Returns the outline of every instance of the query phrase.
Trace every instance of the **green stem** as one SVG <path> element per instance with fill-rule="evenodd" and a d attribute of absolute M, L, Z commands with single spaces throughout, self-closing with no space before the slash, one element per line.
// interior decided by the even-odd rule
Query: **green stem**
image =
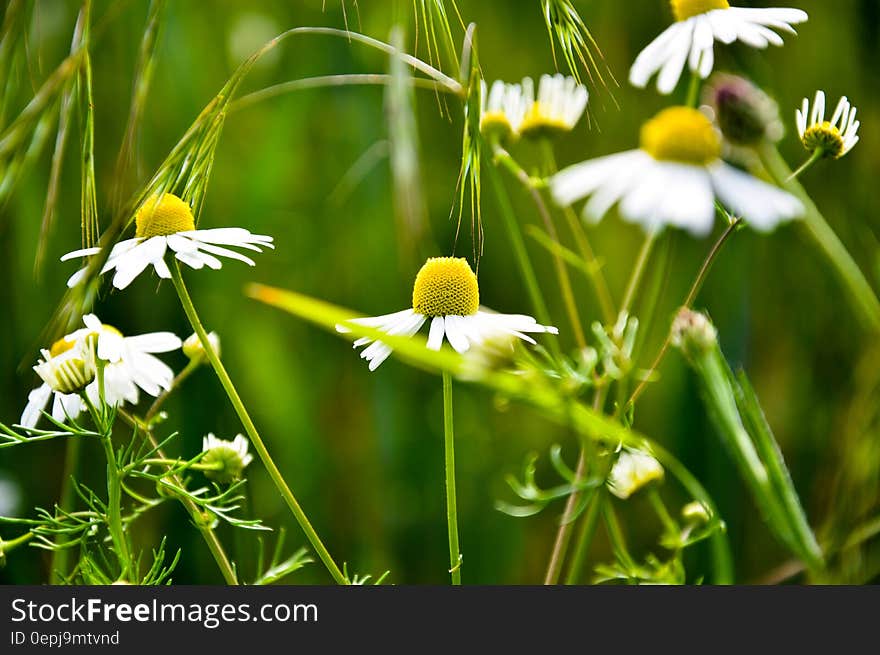
<path fill-rule="evenodd" d="M 444 414 L 444 436 L 447 519 L 450 560 L 450 572 L 453 585 L 461 585 L 461 570 L 462 558 L 459 545 L 455 469 L 452 385 L 451 375 L 444 371 L 442 375 Z"/>
<path fill-rule="evenodd" d="M 558 234 L 550 212 L 538 188 L 527 174 L 503 148 L 496 146 L 494 150 L 496 161 L 505 162 L 505 166 L 523 186 L 534 202 L 548 235 L 556 244 L 560 244 Z M 581 349 L 585 349 L 587 345 L 572 288 L 568 270 L 559 252 L 554 251 L 552 255 L 563 301 L 577 345 Z"/>
<path fill-rule="evenodd" d="M 694 108 L 698 107 L 700 89 L 702 81 L 697 73 L 691 70 L 686 102 L 686 106 Z"/>
<path fill-rule="evenodd" d="M 201 322 L 187 290 L 177 261 L 172 259 L 170 269 L 174 286 L 188 320 L 201 341 L 202 346 L 217 376 L 246 431 L 254 448 L 264 465 L 277 490 L 281 495 L 316 552 L 335 581 L 339 584 L 347 584 L 347 580 L 320 539 L 269 453 L 229 376 L 215 351 Z"/>
<path fill-rule="evenodd" d="M 132 578 L 132 562 L 124 532 L 121 511 L 121 480 L 111 439 L 109 433 L 101 439 L 107 461 L 107 486 L 108 496 L 107 511 L 108 527 L 120 568 L 120 577 L 128 582 L 135 582 Z"/>
<path fill-rule="evenodd" d="M 581 498 L 581 492 L 572 492 L 568 497 L 557 532 L 554 546 L 545 576 L 544 585 L 557 585 L 564 559 L 570 539 L 575 507 Z M 585 450 L 582 446 L 580 450 L 575 475 L 575 481 L 579 484 L 587 475 L 587 462 Z"/>
<path fill-rule="evenodd" d="M 635 563 L 627 548 L 625 538 L 612 503 L 603 503 L 603 517 L 605 522 L 610 543 L 616 556 L 626 568 L 632 570 L 636 568 Z"/>
<path fill-rule="evenodd" d="M 72 511 L 75 496 L 72 481 L 78 474 L 81 449 L 81 439 L 75 436 L 67 439 L 59 507 L 65 512 Z M 50 584 L 55 585 L 61 584 L 67 574 L 70 548 L 60 548 L 52 551 L 50 558 Z M 58 544 L 64 544 L 67 540 L 65 535 L 58 535 Z"/>
<path fill-rule="evenodd" d="M 547 325 L 551 324 L 549 313 L 540 290 L 535 272 L 531 262 L 509 198 L 495 167 L 488 166 L 488 173 L 495 192 L 499 210 L 513 250 L 514 256 L 518 264 L 521 275 L 537 319 L 541 323 Z"/>
<path fill-rule="evenodd" d="M 805 208 L 804 223 L 816 243 L 832 265 L 849 292 L 850 298 L 862 322 L 873 332 L 880 332 L 880 300 L 860 269 L 801 184 L 793 178 L 789 167 L 775 146 L 767 145 L 760 150 L 761 160 L 775 181 L 783 186 L 801 200 Z"/>
<path fill-rule="evenodd" d="M 565 580 L 565 585 L 574 585 L 579 583 L 590 546 L 594 537 L 605 499 L 605 493 L 603 487 L 595 490 L 581 522 L 575 543 L 574 553 Z"/>
<path fill-rule="evenodd" d="M 647 490 L 647 495 L 648 499 L 664 528 L 665 532 L 672 536 L 679 535 L 680 531 L 678 524 L 671 516 L 655 485 L 651 485 Z"/>
<path fill-rule="evenodd" d="M 810 168 L 824 156 L 824 150 L 818 147 L 807 160 L 796 170 L 785 179 L 786 184 L 799 177 Z"/>
<path fill-rule="evenodd" d="M 556 537 L 544 581 L 545 586 L 557 584 L 571 536 L 573 524 L 576 519 L 575 512 L 583 494 L 581 491 L 575 491 L 568 496 Z M 584 440 L 581 444 L 575 476 L 575 484 L 580 483 L 585 480 L 589 472 L 589 464 L 595 460 L 595 451 L 594 444 L 589 440 Z M 600 387 L 595 390 L 593 400 L 593 407 L 594 411 L 600 411 L 604 405 L 607 387 Z"/>
<path fill-rule="evenodd" d="M 682 306 L 687 308 L 691 307 L 705 280 L 723 246 L 742 223 L 742 219 L 738 218 L 728 225 L 728 226 L 713 246 L 704 261 L 694 281 Z M 647 372 L 643 376 L 642 380 L 629 397 L 626 407 L 633 405 L 647 386 L 668 351 L 671 341 L 671 332 L 668 332 L 663 344 Z"/>
<path fill-rule="evenodd" d="M 565 206 L 562 211 L 582 258 L 592 272 L 590 276 L 603 317 L 606 324 L 613 324 L 616 318 L 609 288 L 604 274 L 580 221 L 571 206 Z M 541 143 L 549 175 L 555 174 L 558 170 L 552 146 L 547 139 L 543 139 Z"/>
<path fill-rule="evenodd" d="M 194 524 L 202 536 L 221 572 L 226 583 L 230 585 L 238 585 L 239 583 L 235 569 L 231 563 L 210 521 L 206 521 L 203 513 L 197 504 L 187 496 L 181 494 L 178 498 L 190 516 Z M 148 424 L 144 429 L 153 447 L 157 448 L 157 452 L 161 458 L 165 458 L 164 452 L 158 447 L 158 443 Z M 177 486 L 183 488 L 183 482 L 175 472 L 171 477 L 173 483 Z"/>
<path fill-rule="evenodd" d="M 629 312 L 635 297 L 637 291 L 643 278 L 645 269 L 654 245 L 657 239 L 657 233 L 653 232 L 647 235 L 640 250 L 621 305 L 621 312 Z"/>
<path fill-rule="evenodd" d="M 34 536 L 32 532 L 27 532 L 14 539 L 6 541 L 0 539 L 0 562 L 5 555 L 21 545 L 28 543 Z"/>
<path fill-rule="evenodd" d="M 147 458 L 149 459 L 140 460 L 139 465 L 157 465 L 169 467 L 177 467 L 183 464 L 187 464 L 186 460 L 163 458 Z M 190 470 L 207 471 L 218 471 L 224 468 L 225 464 L 221 462 L 211 463 L 206 464 L 204 463 L 197 462 L 190 463 L 185 467 Z"/>

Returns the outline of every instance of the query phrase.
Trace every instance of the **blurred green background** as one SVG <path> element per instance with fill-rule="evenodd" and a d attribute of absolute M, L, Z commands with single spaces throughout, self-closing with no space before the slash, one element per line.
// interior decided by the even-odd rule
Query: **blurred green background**
<path fill-rule="evenodd" d="M 444 106 L 431 91 L 417 90 L 419 159 L 427 232 L 415 245 L 395 219 L 384 90 L 379 86 L 302 90 L 262 102 L 229 116 L 218 151 L 201 227 L 238 226 L 275 237 L 277 251 L 258 256 L 256 269 L 229 261 L 220 272 L 187 272 L 188 284 L 207 327 L 221 333 L 224 360 L 276 460 L 334 557 L 361 574 L 389 571 L 393 583 L 446 583 L 447 557 L 440 380 L 391 359 L 372 374 L 345 341 L 244 297 L 242 290 L 251 281 L 289 288 L 372 315 L 407 308 L 414 276 L 425 256 L 452 253 L 456 226 L 451 218 L 461 152 L 462 111 L 453 97 Z M 810 518 L 822 536 L 845 534 L 877 512 L 880 433 L 877 340 L 861 330 L 837 280 L 796 223 L 765 237 L 744 230 L 724 249 L 697 302 L 716 322 L 726 357 L 749 372 L 786 457 Z M 845 93 L 860 111 L 862 141 L 844 160 L 817 164 L 802 181 L 875 286 L 880 286 L 880 131 L 880 4 L 874 0 L 790 0 L 811 15 L 784 47 L 762 52 L 739 46 L 716 48 L 718 70 L 743 71 L 778 100 L 788 131 L 781 150 L 793 166 L 806 157 L 794 133 L 794 108 L 822 87 L 834 104 Z M 411 52 L 416 38 L 410 2 L 369 2 L 339 1 L 169 2 L 138 148 L 142 184 L 244 57 L 275 33 L 299 25 L 345 25 L 386 41 L 397 18 Z M 536 583 L 542 579 L 562 505 L 552 505 L 535 518 L 515 519 L 494 510 L 495 500 L 515 501 L 504 480 L 533 451 L 543 454 L 538 481 L 556 484 L 545 454 L 557 442 L 573 467 L 577 440 L 525 407 L 506 403 L 479 389 L 457 385 L 455 400 L 461 539 L 466 583 Z M 16 423 L 36 378 L 30 370 L 42 333 L 76 264 L 58 264 L 56 258 L 80 244 L 78 136 L 73 132 L 65 164 L 58 216 L 42 275 L 35 277 L 33 268 L 51 156 L 51 144 L 0 212 L 0 421 Z M 705 415 L 691 373 L 674 352 L 637 408 L 635 426 L 674 452 L 708 488 L 729 527 L 739 582 L 755 581 L 789 558 L 768 532 Z M 575 2 L 621 85 L 612 92 L 591 87 L 592 128 L 584 122 L 556 148 L 563 165 L 636 146 L 639 125 L 672 100 L 626 84 L 630 62 L 672 19 L 667 3 L 660 0 L 584 0 Z M 104 224 L 148 2 L 95 2 L 94 90 L 98 209 Z M 464 21 L 477 23 L 479 58 L 486 78 L 514 81 L 554 70 L 550 45 L 537 1 L 462 0 Z M 309 36 L 290 39 L 259 64 L 245 82 L 245 91 L 312 75 L 388 71 L 388 59 L 376 51 L 343 39 Z M 19 516 L 57 502 L 63 461 L 63 442 L 0 450 L 0 492 Z M 192 456 L 208 431 L 229 439 L 242 429 L 213 374 L 205 368 L 168 401 L 165 431 L 180 430 L 179 452 Z M 124 293 L 106 290 L 95 311 L 127 334 L 163 330 L 191 333 L 170 286 L 144 274 Z M 488 183 L 483 198 L 485 249 L 480 265 L 481 301 L 499 311 L 531 312 Z M 79 3 L 37 0 L 16 112 L 67 53 Z M 139 524 L 137 543 L 153 547 L 164 534 L 183 554 L 173 580 L 180 583 L 218 583 L 222 578 L 182 508 L 168 502 Z M 676 233 L 670 278 L 643 359 L 650 359 L 711 244 Z M 642 235 L 613 214 L 589 233 L 604 262 L 614 296 L 620 299 Z M 249 469 L 250 510 L 271 526 L 288 528 L 290 548 L 306 542 L 257 461 Z M 660 527 L 643 498 L 618 504 L 635 553 L 656 552 Z M 532 241 L 528 244 L 564 348 L 574 349 L 548 255 Z M 45 553 L 32 548 L 15 551 L 0 574 L 2 583 L 37 583 L 47 578 Z M 868 582 L 880 572 L 880 552 L 865 546 L 840 565 L 836 581 Z M 248 580 L 253 576 L 254 536 L 222 527 L 219 533 Z M 591 289 L 575 274 L 575 289 L 586 324 L 600 318 Z M 97 443 L 84 450 L 84 480 L 100 484 L 104 464 Z M 371 147 L 378 160 L 353 188 L 340 182 Z M 539 222 L 525 195 L 508 183 L 521 223 Z M 687 559 L 689 581 L 707 573 L 707 552 L 698 547 Z M 320 583 L 329 581 L 320 565 L 312 565 L 287 580 Z M 671 479 L 662 492 L 674 509 L 690 500 Z M 600 534 L 590 562 L 608 561 L 611 554 Z M 537 153 L 522 145 L 514 152 L 526 164 L 538 163 Z M 471 254 L 470 233 L 463 229 L 455 253 Z M 163 358 L 178 371 L 187 360 L 178 352 Z"/>

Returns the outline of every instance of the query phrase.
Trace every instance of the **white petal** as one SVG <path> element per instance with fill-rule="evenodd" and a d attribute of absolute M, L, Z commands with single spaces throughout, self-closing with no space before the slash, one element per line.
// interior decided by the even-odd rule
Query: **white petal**
<path fill-rule="evenodd" d="M 755 228 L 762 231 L 772 230 L 779 222 L 797 217 L 803 212 L 803 207 L 799 200 L 785 191 L 766 183 L 723 162 L 719 161 L 709 168 L 715 191 L 723 204 L 735 214 L 744 218 Z"/>
<path fill-rule="evenodd" d="M 445 329 L 446 337 L 452 347 L 459 353 L 464 353 L 469 349 L 470 345 L 466 337 L 459 324 L 459 316 L 447 315 L 445 318 Z"/>
<path fill-rule="evenodd" d="M 444 319 L 440 316 L 432 317 L 427 344 L 427 348 L 431 350 L 437 351 L 441 348 L 445 331 L 444 327 L 445 323 Z"/>
<path fill-rule="evenodd" d="M 32 390 L 28 395 L 28 402 L 21 416 L 19 424 L 27 428 L 31 428 L 35 427 L 47 405 L 52 392 L 50 387 L 46 383 Z"/>
<path fill-rule="evenodd" d="M 159 353 L 172 351 L 181 348 L 182 343 L 179 337 L 170 332 L 154 332 L 125 338 L 124 341 L 126 347 L 131 350 L 149 353 Z"/>

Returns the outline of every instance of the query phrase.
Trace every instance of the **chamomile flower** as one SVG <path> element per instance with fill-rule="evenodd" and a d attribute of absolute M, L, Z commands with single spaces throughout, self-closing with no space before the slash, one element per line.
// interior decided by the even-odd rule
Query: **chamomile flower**
<path fill-rule="evenodd" d="M 526 110 L 519 129 L 521 135 L 527 137 L 553 136 L 572 130 L 583 114 L 587 106 L 589 95 L 586 87 L 579 83 L 572 77 L 565 77 L 561 73 L 553 76 L 543 75 L 540 79 L 536 98 L 534 90 L 534 83 L 530 77 L 522 80 L 522 89 Z"/>
<path fill-rule="evenodd" d="M 101 274 L 114 270 L 113 287 L 124 289 L 151 264 L 160 278 L 171 278 L 171 273 L 164 258 L 169 248 L 179 261 L 195 269 L 200 269 L 205 266 L 218 271 L 222 266 L 221 257 L 239 260 L 251 266 L 255 265 L 253 260 L 225 246 L 237 247 L 262 253 L 262 248 L 274 248 L 272 237 L 253 234 L 242 228 L 196 229 L 193 213 L 189 205 L 177 196 L 167 193 L 148 200 L 141 206 L 136 215 L 136 237 L 117 243 L 112 249 Z M 88 248 L 71 252 L 62 257 L 61 261 L 98 254 L 101 248 Z M 68 287 L 73 287 L 81 281 L 87 269 L 83 268 L 72 276 L 68 282 Z"/>
<path fill-rule="evenodd" d="M 661 481 L 664 477 L 664 470 L 662 466 L 653 456 L 646 452 L 632 449 L 623 449 L 613 467 L 606 483 L 610 492 L 621 499 L 626 499 L 648 484 L 654 481 Z"/>
<path fill-rule="evenodd" d="M 90 314 L 83 317 L 84 327 L 56 341 L 49 350 L 42 350 L 43 358 L 34 368 L 45 383 L 30 392 L 20 423 L 23 427 L 34 427 L 53 395 L 52 417 L 58 421 L 77 417 L 83 409 L 83 402 L 79 392 L 83 390 L 91 402 L 97 404 L 101 398 L 96 375 L 98 366 L 102 367 L 104 401 L 111 406 L 126 403 L 137 404 L 141 390 L 154 397 L 170 388 L 174 375 L 173 370 L 152 354 L 172 351 L 181 347 L 180 339 L 168 331 L 125 337 L 114 327 L 104 324 L 94 315 Z"/>
<path fill-rule="evenodd" d="M 243 471 L 253 459 L 248 452 L 248 441 L 243 435 L 239 434 L 231 441 L 222 440 L 210 433 L 203 438 L 203 456 L 200 463 L 217 466 L 216 470 L 205 470 L 205 476 L 223 484 L 228 484 L 241 478 Z"/>
<path fill-rule="evenodd" d="M 657 89 L 661 94 L 670 94 L 676 87 L 685 65 L 704 79 L 711 73 L 714 65 L 714 45 L 716 41 L 726 44 L 740 41 L 754 48 L 766 48 L 768 44 L 783 46 L 783 38 L 774 29 L 795 34 L 792 25 L 804 22 L 809 18 L 803 10 L 789 8 L 751 8 L 731 7 L 727 0 L 670 0 L 676 22 L 664 31 L 639 54 L 630 71 L 630 81 L 635 87 L 644 88 L 653 75 L 658 74 Z"/>
<path fill-rule="evenodd" d="M 555 327 L 540 325 L 531 316 L 494 313 L 480 307 L 478 281 L 465 258 L 439 257 L 428 259 L 416 276 L 412 298 L 412 308 L 382 316 L 354 319 L 348 322 L 377 329 L 391 336 L 408 337 L 415 335 L 424 324 L 430 320 L 427 348 L 439 351 L 445 338 L 457 352 L 464 353 L 474 346 L 502 335 L 510 335 L 534 344 L 534 340 L 525 333 L 559 333 Z M 354 348 L 365 347 L 360 356 L 369 363 L 369 369 L 373 372 L 392 352 L 392 348 L 383 342 L 364 337 L 354 341 Z M 351 330 L 341 323 L 336 330 L 345 333 Z"/>
<path fill-rule="evenodd" d="M 687 230 L 698 237 L 711 232 L 714 220 L 716 198 L 735 214 L 745 219 L 757 230 L 770 231 L 780 222 L 800 215 L 803 209 L 801 202 L 787 193 L 721 161 L 721 138 L 707 117 L 697 110 L 685 107 L 673 107 L 662 111 L 641 128 L 641 148 L 574 164 L 551 177 L 550 186 L 555 201 L 564 207 L 591 195 L 583 214 L 594 220 L 600 220 L 618 201 L 623 219 L 639 224 L 650 233 L 669 225 Z"/>
<path fill-rule="evenodd" d="M 481 81 L 481 101 L 480 130 L 484 137 L 490 140 L 495 139 L 502 141 L 518 137 L 520 127 L 527 108 L 521 85 L 517 84 L 509 84 L 497 79 L 488 90 L 485 81 Z"/>
<path fill-rule="evenodd" d="M 796 120 L 799 135 L 804 146 L 810 152 L 821 150 L 823 156 L 837 159 L 847 154 L 859 140 L 857 133 L 860 125 L 859 121 L 855 120 L 857 110 L 849 102 L 845 96 L 841 98 L 830 121 L 825 120 L 826 97 L 823 91 L 819 90 L 816 94 L 811 113 L 808 99 L 804 98 L 801 109 L 796 111 Z"/>

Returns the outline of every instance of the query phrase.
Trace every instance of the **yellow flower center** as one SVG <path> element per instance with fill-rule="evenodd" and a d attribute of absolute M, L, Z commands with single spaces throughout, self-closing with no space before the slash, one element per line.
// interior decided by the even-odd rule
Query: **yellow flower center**
<path fill-rule="evenodd" d="M 74 341 L 69 341 L 65 338 L 61 338 L 53 343 L 50 349 L 50 356 L 54 358 L 68 351 L 74 347 L 75 343 Z"/>
<path fill-rule="evenodd" d="M 507 138 L 513 133 L 513 129 L 507 117 L 504 112 L 496 111 L 484 113 L 480 119 L 480 132 L 488 139 L 497 138 L 500 142 Z"/>
<path fill-rule="evenodd" d="M 532 137 L 553 136 L 562 132 L 566 132 L 570 130 L 571 126 L 561 120 L 552 118 L 539 101 L 535 101 L 528 110 L 525 115 L 521 124 L 520 132 L 523 136 Z"/>
<path fill-rule="evenodd" d="M 670 0 L 673 13 L 677 21 L 683 21 L 700 14 L 719 9 L 728 9 L 730 6 L 727 0 Z"/>
<path fill-rule="evenodd" d="M 695 109 L 684 107 L 673 107 L 662 111 L 656 116 L 641 127 L 641 148 L 657 160 L 664 160 L 701 165 L 705 165 L 718 158 L 721 153 L 721 141 L 712 124 L 706 116 Z"/>
<path fill-rule="evenodd" d="M 806 130 L 802 139 L 803 146 L 812 153 L 817 149 L 821 149 L 825 157 L 840 158 L 844 152 L 844 140 L 839 128 L 827 121 L 813 125 Z"/>
<path fill-rule="evenodd" d="M 162 236 L 195 229 L 194 218 L 192 211 L 189 205 L 177 196 L 166 193 L 160 197 L 156 196 L 146 201 L 136 213 L 136 236 L 146 238 L 157 236 Z"/>
<path fill-rule="evenodd" d="M 413 290 L 413 310 L 418 313 L 430 317 L 451 315 L 462 316 L 475 314 L 479 307 L 479 291 L 477 279 L 465 258 L 439 257 L 429 258 L 417 274 Z"/>

